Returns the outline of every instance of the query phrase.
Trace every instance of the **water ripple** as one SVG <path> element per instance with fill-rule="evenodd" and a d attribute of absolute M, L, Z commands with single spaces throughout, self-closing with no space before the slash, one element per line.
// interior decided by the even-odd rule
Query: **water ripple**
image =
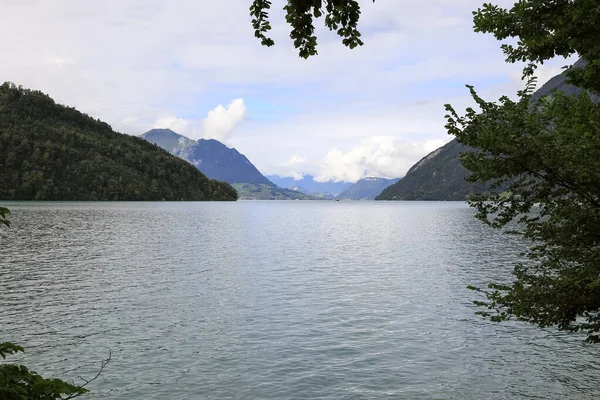
<path fill-rule="evenodd" d="M 492 324 L 474 315 L 473 295 L 465 285 L 507 279 L 521 247 L 515 239 L 488 230 L 472 217 L 473 211 L 460 203 L 292 202 L 240 202 L 232 203 L 11 203 L 13 229 L 0 231 L 0 340 L 10 340 L 26 346 L 27 354 L 17 359 L 45 374 L 74 380 L 78 375 L 93 376 L 110 347 L 113 360 L 92 388 L 91 399 L 413 399 L 598 398 L 599 347 L 585 344 L 580 336 L 571 336 L 518 323 Z"/>

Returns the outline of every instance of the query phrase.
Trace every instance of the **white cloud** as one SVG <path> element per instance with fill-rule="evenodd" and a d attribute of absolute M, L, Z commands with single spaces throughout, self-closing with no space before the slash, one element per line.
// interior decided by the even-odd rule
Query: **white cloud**
<path fill-rule="evenodd" d="M 328 152 L 322 163 L 319 174 L 314 179 L 318 181 L 345 181 L 354 182 L 362 178 L 369 176 L 375 177 L 396 178 L 404 176 L 407 170 L 425 154 L 432 151 L 444 144 L 442 140 L 432 140 L 419 143 L 404 142 L 389 136 L 377 136 L 364 140 L 357 146 L 346 152 L 334 149 Z"/>
<path fill-rule="evenodd" d="M 215 139 L 226 143 L 231 137 L 233 131 L 239 123 L 247 117 L 247 110 L 243 99 L 239 98 L 234 100 L 226 107 L 219 105 L 209 112 L 207 117 L 202 122 L 203 130 L 202 137 L 206 139 Z"/>
<path fill-rule="evenodd" d="M 300 164 L 302 164 L 306 162 L 306 159 L 296 154 L 295 154 L 284 164 L 287 166 L 296 166 Z"/>
<path fill-rule="evenodd" d="M 291 177 L 295 180 L 302 180 L 305 173 L 302 172 L 303 165 L 306 163 L 306 158 L 302 157 L 295 153 L 290 159 L 277 165 L 278 169 L 278 175 L 284 177 Z"/>
<path fill-rule="evenodd" d="M 186 136 L 190 134 L 189 130 L 191 127 L 189 122 L 183 119 L 171 116 L 169 117 L 161 118 L 155 121 L 152 128 L 157 128 L 170 129 L 175 132 Z"/>
<path fill-rule="evenodd" d="M 163 117 L 158 119 L 149 125 L 144 124 L 139 118 L 133 117 L 128 117 L 122 120 L 122 123 L 146 130 L 154 128 L 163 128 L 170 129 L 179 134 L 194 140 L 201 138 L 211 139 L 215 139 L 225 143 L 231 138 L 234 130 L 242 120 L 247 117 L 247 111 L 243 99 L 240 98 L 232 101 L 227 107 L 220 105 L 209 111 L 206 117 L 202 120 L 189 120 L 173 116 Z"/>
<path fill-rule="evenodd" d="M 226 141 L 243 153 L 264 173 L 321 174 L 321 162 L 333 148 L 341 160 L 355 166 L 348 154 L 372 137 L 394 137 L 396 142 L 413 144 L 425 153 L 426 142 L 450 140 L 445 131 L 443 103 L 450 102 L 460 111 L 470 98 L 464 84 L 474 84 L 480 93 L 492 93 L 491 99 L 516 91 L 520 83 L 512 79 L 521 72 L 521 65 L 506 64 L 499 43 L 492 36 L 473 33 L 471 12 L 481 6 L 481 0 L 415 0 L 362 2 L 359 26 L 365 46 L 351 50 L 343 46 L 339 37 L 323 28 L 323 18 L 317 20 L 318 56 L 305 60 L 299 58 L 290 38 L 282 9 L 274 3 L 271 16 L 276 47 L 266 48 L 254 37 L 248 14 L 248 0 L 201 2 L 194 0 L 109 0 L 98 2 L 76 0 L 4 1 L 0 18 L 0 36 L 12 38 L 0 46 L 0 75 L 2 79 L 46 92 L 56 100 L 106 121 L 121 132 L 140 134 L 158 124 L 195 139 L 204 136 Z M 301 154 L 306 161 L 292 168 L 284 164 L 292 154 Z M 561 59 L 544 64 L 548 77 L 566 62 Z M 513 6 L 514 0 L 496 0 L 501 7 Z M 333 170 L 336 163 L 333 154 L 328 160 Z M 252 118 L 240 124 L 248 113 Z M 339 171 L 329 175 L 344 176 Z"/>

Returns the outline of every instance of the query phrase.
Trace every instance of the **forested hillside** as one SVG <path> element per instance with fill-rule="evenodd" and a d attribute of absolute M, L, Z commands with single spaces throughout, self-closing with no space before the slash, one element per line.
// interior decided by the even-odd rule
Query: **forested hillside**
<path fill-rule="evenodd" d="M 55 103 L 50 97 L 39 91 L 25 89 L 6 82 L 0 88 L 0 199 L 6 200 L 237 200 L 237 192 L 228 184 L 209 179 L 192 165 L 170 154 L 157 146 L 139 138 L 115 132 L 108 124 L 68 107 Z"/>

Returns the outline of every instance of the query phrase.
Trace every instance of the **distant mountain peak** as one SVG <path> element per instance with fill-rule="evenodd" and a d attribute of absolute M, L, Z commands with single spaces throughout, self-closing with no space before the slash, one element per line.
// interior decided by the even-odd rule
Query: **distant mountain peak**
<path fill-rule="evenodd" d="M 151 134 L 159 133 L 166 134 L 171 134 L 181 136 L 170 129 L 168 128 L 154 128 L 144 133 L 144 135 Z"/>
<path fill-rule="evenodd" d="M 304 193 L 322 198 L 332 198 L 339 194 L 352 185 L 350 182 L 330 182 L 332 181 L 320 182 L 316 181 L 312 175 L 308 174 L 304 174 L 300 180 L 290 176 L 286 177 L 275 175 L 268 175 L 267 178 L 276 184 L 281 187 L 290 189 L 293 188 L 298 188 L 299 191 Z"/>
<path fill-rule="evenodd" d="M 372 200 L 381 193 L 384 189 L 400 180 L 400 178 L 392 179 L 372 177 L 366 177 L 361 179 L 336 197 L 340 199 L 359 200 Z"/>
<path fill-rule="evenodd" d="M 262 184 L 274 186 L 274 184 L 264 177 L 248 159 L 234 148 L 230 148 L 216 139 L 206 139 L 202 138 L 196 141 L 187 138 L 169 129 L 154 129 L 144 133 L 141 137 L 163 148 L 173 154 L 193 164 L 209 178 L 230 183 L 241 183 Z"/>

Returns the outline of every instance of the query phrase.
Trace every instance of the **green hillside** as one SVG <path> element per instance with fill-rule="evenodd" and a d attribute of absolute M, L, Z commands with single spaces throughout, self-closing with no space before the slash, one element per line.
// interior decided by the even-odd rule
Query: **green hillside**
<path fill-rule="evenodd" d="M 237 190 L 240 199 L 249 200 L 313 200 L 318 198 L 294 190 L 281 188 L 274 185 L 261 184 L 245 183 L 235 183 L 231 185 Z"/>
<path fill-rule="evenodd" d="M 143 139 L 115 132 L 107 123 L 95 119 L 72 108 L 57 104 L 48 96 L 41 92 L 21 88 L 6 82 L 0 88 L 0 200 L 237 200 L 237 193 L 230 185 L 209 179 L 193 166 Z"/>
<path fill-rule="evenodd" d="M 459 158 L 460 154 L 468 149 L 457 140 L 453 140 L 442 147 L 430 153 L 409 169 L 405 177 L 398 182 L 386 188 L 375 198 L 378 200 L 464 200 L 471 195 L 486 189 L 483 185 L 468 184 L 465 180 L 469 173 L 462 165 Z"/>

